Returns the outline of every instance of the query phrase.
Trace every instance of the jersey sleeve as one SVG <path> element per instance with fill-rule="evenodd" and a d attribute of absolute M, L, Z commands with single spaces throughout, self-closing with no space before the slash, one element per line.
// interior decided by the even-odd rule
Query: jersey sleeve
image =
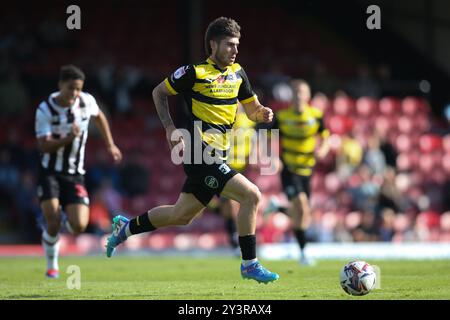
<path fill-rule="evenodd" d="M 241 68 L 238 72 L 242 79 L 242 82 L 239 89 L 238 96 L 238 100 L 243 104 L 251 102 L 256 99 L 256 95 L 253 91 L 249 80 L 243 68 Z"/>
<path fill-rule="evenodd" d="M 51 130 L 51 116 L 47 114 L 43 111 L 42 105 L 41 105 L 36 109 L 35 126 L 35 133 L 37 138 L 39 138 L 51 135 L 52 131 Z"/>
<path fill-rule="evenodd" d="M 96 101 L 95 97 L 90 94 L 87 94 L 88 103 L 89 113 L 91 116 L 95 116 L 95 117 L 99 115 L 100 109 Z"/>
<path fill-rule="evenodd" d="M 196 75 L 195 68 L 191 65 L 187 65 L 181 67 L 176 70 L 167 78 L 164 81 L 169 91 L 174 95 L 188 91 L 193 87 L 195 83 Z"/>

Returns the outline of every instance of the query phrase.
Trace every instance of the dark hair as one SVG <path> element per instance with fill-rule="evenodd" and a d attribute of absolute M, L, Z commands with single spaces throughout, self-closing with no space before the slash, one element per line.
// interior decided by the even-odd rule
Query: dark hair
<path fill-rule="evenodd" d="M 234 19 L 223 17 L 219 17 L 210 23 L 206 31 L 205 36 L 205 49 L 207 56 L 211 55 L 212 51 L 210 44 L 210 40 L 219 41 L 225 37 L 235 37 L 240 38 L 241 35 L 240 32 L 241 27 L 239 25 Z"/>
<path fill-rule="evenodd" d="M 85 75 L 82 70 L 77 67 L 73 65 L 65 65 L 61 67 L 60 72 L 60 81 L 77 80 L 85 80 Z"/>
<path fill-rule="evenodd" d="M 306 85 L 307 86 L 311 89 L 309 84 L 306 80 L 302 79 L 295 79 L 291 80 L 291 88 L 296 90 L 298 86 L 302 85 Z"/>

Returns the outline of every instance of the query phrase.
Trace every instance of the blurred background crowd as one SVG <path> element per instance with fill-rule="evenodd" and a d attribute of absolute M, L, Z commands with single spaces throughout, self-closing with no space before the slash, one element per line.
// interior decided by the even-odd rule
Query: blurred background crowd
<path fill-rule="evenodd" d="M 331 131 L 332 151 L 325 160 L 318 163 L 312 182 L 313 223 L 308 232 L 309 240 L 319 242 L 342 241 L 450 241 L 450 106 L 450 98 L 447 87 L 450 82 L 450 68 L 440 56 L 449 56 L 440 38 L 450 35 L 450 18 L 441 14 L 445 1 L 409 1 L 407 10 L 400 5 L 379 1 L 383 16 L 382 30 L 370 31 L 365 27 L 367 1 L 350 1 L 343 7 L 323 1 L 262 1 L 230 2 L 228 8 L 220 8 L 207 1 L 78 1 L 82 14 L 80 31 L 66 29 L 66 7 L 73 3 L 62 1 L 29 2 L 25 4 L 5 3 L 0 14 L 0 243 L 38 243 L 41 235 L 36 222 L 41 216 L 36 194 L 36 176 L 39 156 L 34 135 L 34 118 L 37 105 L 57 88 L 58 71 L 61 65 L 71 63 L 83 69 L 87 76 L 84 90 L 94 95 L 103 111 L 108 115 L 116 143 L 124 154 L 124 163 L 114 167 L 98 134 L 92 129 L 86 153 L 87 185 L 91 200 L 89 233 L 97 237 L 110 232 L 110 218 L 121 210 L 137 215 L 157 205 L 175 202 L 184 180 L 183 168 L 172 164 L 164 133 L 151 98 L 152 88 L 181 65 L 204 59 L 202 37 L 209 21 L 221 15 L 233 17 L 243 28 L 238 62 L 243 65 L 261 101 L 275 110 L 288 107 L 291 96 L 289 81 L 293 78 L 304 78 L 311 84 L 313 94 L 312 105 L 324 111 L 326 125 Z M 223 218 L 208 210 L 188 227 L 166 229 L 136 240 L 133 245 L 159 249 L 175 247 L 182 248 L 198 245 L 210 248 L 227 244 Z M 259 186 L 263 196 L 257 227 L 259 241 L 264 243 L 292 241 L 288 218 L 282 213 L 262 214 L 271 202 L 286 203 L 278 175 L 261 176 L 258 166 L 251 166 L 246 175 Z M 182 126 L 187 113 L 181 98 L 172 98 L 171 107 L 177 125 Z M 406 27 L 425 31 L 424 41 L 421 33 L 404 32 Z"/>

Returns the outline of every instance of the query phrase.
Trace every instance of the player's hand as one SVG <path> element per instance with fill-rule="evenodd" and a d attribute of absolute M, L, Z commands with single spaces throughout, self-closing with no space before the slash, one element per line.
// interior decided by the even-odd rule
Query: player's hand
<path fill-rule="evenodd" d="M 69 136 L 73 139 L 80 136 L 81 135 L 81 131 L 79 127 L 76 123 L 73 123 L 71 127 L 71 131 L 69 132 Z"/>
<path fill-rule="evenodd" d="M 185 146 L 182 133 L 182 132 L 176 128 L 172 125 L 173 126 L 168 126 L 166 129 L 166 136 L 170 149 L 171 150 L 180 143 L 181 143 L 181 147 L 184 152 Z"/>
<path fill-rule="evenodd" d="M 116 164 L 121 162 L 122 158 L 122 154 L 119 148 L 114 144 L 113 144 L 108 147 L 108 151 L 111 155 L 113 159 Z"/>
<path fill-rule="evenodd" d="M 259 122 L 268 123 L 272 122 L 273 118 L 273 113 L 272 109 L 265 107 L 263 107 L 258 111 L 256 119 L 258 123 Z"/>

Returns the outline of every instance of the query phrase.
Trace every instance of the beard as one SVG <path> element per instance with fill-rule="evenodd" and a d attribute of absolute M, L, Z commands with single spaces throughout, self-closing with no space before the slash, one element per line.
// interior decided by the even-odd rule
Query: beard
<path fill-rule="evenodd" d="M 226 54 L 221 55 L 217 53 L 216 54 L 214 58 L 220 65 L 225 66 L 229 66 L 233 64 L 233 61 L 230 61 L 230 59 L 228 59 Z"/>

